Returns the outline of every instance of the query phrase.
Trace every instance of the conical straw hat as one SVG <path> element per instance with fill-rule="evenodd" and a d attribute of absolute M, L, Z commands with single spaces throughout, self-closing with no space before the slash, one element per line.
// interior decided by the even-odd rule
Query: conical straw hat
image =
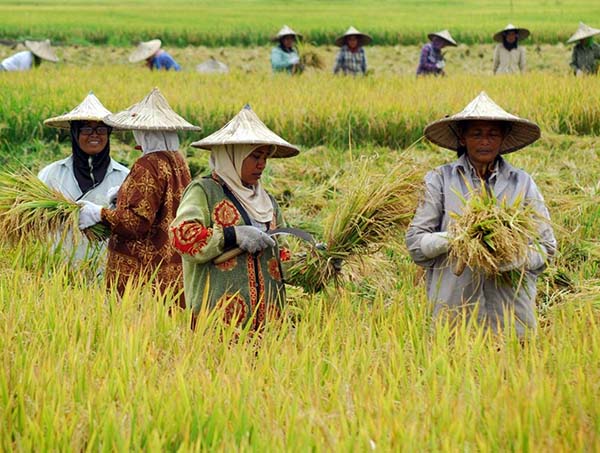
<path fill-rule="evenodd" d="M 503 32 L 513 31 L 518 34 L 518 41 L 522 41 L 529 37 L 530 33 L 529 29 L 515 27 L 513 24 L 508 24 L 504 29 L 494 34 L 493 39 L 498 42 L 503 42 Z"/>
<path fill-rule="evenodd" d="M 219 61 L 211 57 L 210 59 L 204 62 L 197 65 L 195 70 L 200 73 L 207 73 L 211 74 L 220 73 L 229 73 L 229 68 L 226 64 Z"/>
<path fill-rule="evenodd" d="M 575 33 L 571 36 L 567 42 L 568 44 L 600 34 L 600 29 L 596 29 L 591 27 L 587 25 L 580 21 L 579 27 Z"/>
<path fill-rule="evenodd" d="M 296 146 L 292 145 L 271 131 L 259 118 L 249 105 L 247 105 L 222 128 L 214 133 L 203 139 L 192 143 L 191 146 L 202 149 L 211 150 L 214 146 L 233 144 L 240 144 L 275 145 L 277 148 L 271 157 L 280 158 L 296 156 L 300 152 Z"/>
<path fill-rule="evenodd" d="M 442 147 L 452 150 L 458 150 L 460 144 L 458 123 L 471 120 L 502 121 L 510 124 L 510 128 L 501 145 L 500 154 L 506 154 L 518 150 L 536 141 L 540 136 L 540 129 L 535 123 L 518 117 L 507 112 L 497 105 L 483 90 L 474 100 L 470 102 L 462 112 L 434 122 L 426 126 L 424 134 L 428 140 Z"/>
<path fill-rule="evenodd" d="M 160 39 L 154 39 L 149 41 L 144 42 L 140 42 L 137 47 L 129 57 L 129 62 L 134 63 L 139 62 L 145 60 L 153 55 L 160 49 L 162 43 Z"/>
<path fill-rule="evenodd" d="M 24 43 L 27 49 L 31 51 L 35 55 L 45 60 L 53 62 L 58 62 L 59 60 L 57 56 L 51 46 L 50 40 L 48 39 L 42 41 L 35 41 L 25 40 Z"/>
<path fill-rule="evenodd" d="M 192 125 L 172 110 L 167 101 L 161 93 L 158 88 L 154 88 L 144 99 L 125 110 L 108 116 L 104 119 L 104 123 L 117 129 L 122 130 L 143 130 L 164 131 L 187 130 L 200 130 L 200 127 Z"/>
<path fill-rule="evenodd" d="M 111 112 L 105 108 L 96 96 L 91 91 L 79 105 L 69 112 L 65 114 L 47 119 L 43 122 L 47 126 L 65 129 L 70 129 L 70 121 L 103 121 L 106 116 L 111 114 Z"/>
<path fill-rule="evenodd" d="M 449 44 L 452 46 L 457 46 L 457 42 L 453 39 L 448 30 L 440 30 L 442 31 L 435 32 L 428 34 L 428 38 L 431 40 L 435 36 L 436 36 L 444 40 Z"/>
<path fill-rule="evenodd" d="M 302 40 L 303 36 L 301 34 L 297 33 L 287 25 L 284 25 L 277 34 L 272 37 L 271 40 L 272 42 L 278 41 L 284 36 L 292 35 L 296 37 L 296 39 Z"/>
<path fill-rule="evenodd" d="M 348 36 L 356 36 L 359 41 L 359 45 L 362 46 L 370 44 L 372 40 L 371 36 L 367 34 L 361 32 L 352 26 L 350 26 L 346 32 L 342 35 L 338 37 L 335 41 L 336 46 L 341 47 L 345 44 L 345 38 Z"/>

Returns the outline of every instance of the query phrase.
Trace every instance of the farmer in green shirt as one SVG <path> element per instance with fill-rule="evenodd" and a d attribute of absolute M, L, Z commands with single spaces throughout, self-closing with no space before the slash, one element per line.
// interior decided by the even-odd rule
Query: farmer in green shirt
<path fill-rule="evenodd" d="M 572 56 L 572 60 L 570 65 L 573 70 L 575 75 L 580 76 L 586 74 L 596 74 L 598 71 L 598 64 L 600 60 L 600 45 L 593 42 L 593 36 L 600 34 L 600 29 L 596 29 L 588 26 L 580 21 L 579 28 L 571 38 L 567 42 L 567 44 L 577 42 L 573 50 Z"/>

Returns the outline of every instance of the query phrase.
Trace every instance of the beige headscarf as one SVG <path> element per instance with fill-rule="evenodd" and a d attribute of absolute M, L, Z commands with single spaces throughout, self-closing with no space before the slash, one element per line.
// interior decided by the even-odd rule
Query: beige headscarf
<path fill-rule="evenodd" d="M 233 145 L 219 145 L 212 148 L 209 162 L 211 170 L 215 172 L 227 185 L 253 220 L 263 223 L 271 222 L 273 215 L 273 206 L 270 197 L 259 182 L 251 188 L 247 187 L 242 183 L 241 174 L 243 161 L 247 157 L 257 148 L 265 145 L 247 144 L 237 144 Z"/>

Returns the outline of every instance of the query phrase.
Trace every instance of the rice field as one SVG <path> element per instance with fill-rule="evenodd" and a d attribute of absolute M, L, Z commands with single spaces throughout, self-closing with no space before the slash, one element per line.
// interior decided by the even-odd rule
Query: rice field
<path fill-rule="evenodd" d="M 41 126 L 44 119 L 71 109 L 91 89 L 111 111 L 126 108 L 157 85 L 175 109 L 187 119 L 203 127 L 203 132 L 183 135 L 183 151 L 195 176 L 208 173 L 208 153 L 186 145 L 218 128 L 247 102 L 272 129 L 303 149 L 297 158 L 270 161 L 262 181 L 280 204 L 289 223 L 324 239 L 363 183 L 389 179 L 400 162 L 419 176 L 456 156 L 420 139 L 425 123 L 458 111 L 482 89 L 509 111 L 539 122 L 543 133 L 539 142 L 506 158 L 532 175 L 547 201 L 559 244 L 557 258 L 538 281 L 538 334 L 521 345 L 511 331 L 501 339 L 465 322 L 454 331 L 432 323 L 422 273 L 411 261 L 401 241 L 392 241 L 364 260 L 347 259 L 339 284 L 314 295 L 290 286 L 283 320 L 268 326 L 261 336 L 222 325 L 213 313 L 200 316 L 196 332 L 189 330 L 189 312 L 168 313 L 169 300 L 159 300 L 146 288 L 132 288 L 121 300 L 106 291 L 96 268 L 75 268 L 54 254 L 45 237 L 25 236 L 17 246 L 0 240 L 0 449 L 4 451 L 131 451 L 600 451 L 600 179 L 600 78 L 578 79 L 538 67 L 524 77 L 493 77 L 480 72 L 471 75 L 460 63 L 458 48 L 448 64 L 449 78 L 418 80 L 400 70 L 381 71 L 359 80 L 336 78 L 327 73 L 309 72 L 299 77 L 271 76 L 266 68 L 247 71 L 238 66 L 226 77 L 203 76 L 192 71 L 159 74 L 124 65 L 110 66 L 90 58 L 82 68 L 69 62 L 21 74 L 0 74 L 0 159 L 3 169 L 25 166 L 34 171 L 71 151 L 66 134 Z M 130 165 L 137 157 L 130 134 L 114 135 L 111 150 L 115 159 Z M 255 48 L 256 60 L 247 63 L 259 65 L 267 48 Z M 69 50 L 69 55 L 83 55 L 89 47 Z M 549 46 L 563 60 L 567 50 Z M 472 46 L 467 61 L 480 59 Z M 198 55 L 181 47 L 190 62 Z M 236 49 L 224 48 L 225 55 L 239 56 Z M 121 57 L 128 51 L 114 47 L 114 54 Z"/>

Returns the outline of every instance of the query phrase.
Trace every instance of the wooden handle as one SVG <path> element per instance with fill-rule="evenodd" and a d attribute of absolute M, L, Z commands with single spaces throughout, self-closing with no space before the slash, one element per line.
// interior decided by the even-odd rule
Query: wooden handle
<path fill-rule="evenodd" d="M 455 264 L 453 271 L 456 276 L 461 276 L 466 266 L 466 262 L 462 260 L 459 259 Z"/>
<path fill-rule="evenodd" d="M 235 248 L 225 252 L 217 257 L 213 259 L 213 264 L 221 264 L 229 260 L 238 256 L 245 252 L 241 249 L 239 248 Z"/>

